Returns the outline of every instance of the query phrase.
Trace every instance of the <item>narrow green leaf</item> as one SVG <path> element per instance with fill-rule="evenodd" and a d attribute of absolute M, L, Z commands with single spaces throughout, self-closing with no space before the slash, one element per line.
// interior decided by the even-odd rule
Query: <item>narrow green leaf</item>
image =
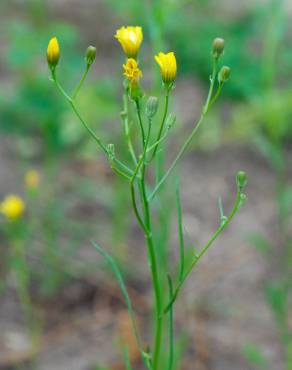
<path fill-rule="evenodd" d="M 172 370 L 173 369 L 174 355 L 174 331 L 173 312 L 173 307 L 171 307 L 169 311 L 169 353 L 168 366 L 168 370 Z M 169 296 L 170 301 L 171 300 L 173 296 L 173 287 L 172 280 L 170 275 L 168 275 Z"/>
<path fill-rule="evenodd" d="M 185 254 L 185 245 L 183 228 L 182 213 L 182 209 L 180 197 L 179 186 L 179 181 L 177 181 L 176 194 L 177 217 L 178 223 L 179 240 L 180 248 L 180 263 L 179 278 L 180 282 L 183 278 L 184 274 Z"/>
<path fill-rule="evenodd" d="M 133 370 L 132 368 L 130 359 L 129 354 L 128 348 L 125 345 L 123 348 L 124 358 L 124 359 L 126 366 L 126 370 Z"/>
<path fill-rule="evenodd" d="M 118 267 L 118 266 L 112 257 L 97 244 L 93 241 L 92 243 L 94 247 L 103 258 L 107 261 L 113 272 L 119 284 L 120 288 L 125 300 L 132 323 L 133 328 L 136 339 L 139 347 L 141 348 L 140 345 L 140 341 L 136 324 L 133 310 L 131 301 L 126 288 L 122 275 Z"/>

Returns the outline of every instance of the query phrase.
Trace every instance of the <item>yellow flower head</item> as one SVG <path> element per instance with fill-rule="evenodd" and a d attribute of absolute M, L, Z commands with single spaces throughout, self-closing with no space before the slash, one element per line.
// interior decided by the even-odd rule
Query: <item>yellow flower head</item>
<path fill-rule="evenodd" d="M 128 58 L 126 64 L 123 65 L 124 73 L 124 74 L 131 83 L 137 84 L 139 80 L 142 76 L 142 72 L 139 68 L 138 64 L 136 60 L 132 58 Z"/>
<path fill-rule="evenodd" d="M 166 54 L 161 52 L 159 54 L 155 56 L 155 59 L 159 66 L 160 66 L 161 70 L 162 79 L 165 84 L 169 84 L 174 82 L 175 78 L 176 78 L 177 68 L 176 58 L 174 52 L 170 52 Z"/>
<path fill-rule="evenodd" d="M 12 195 L 8 195 L 3 201 L 0 205 L 0 212 L 9 220 L 16 220 L 20 218 L 22 216 L 25 209 L 25 205 L 22 199 L 18 196 Z"/>
<path fill-rule="evenodd" d="M 56 67 L 59 61 L 60 57 L 60 50 L 57 38 L 55 37 L 54 37 L 50 39 L 47 50 L 47 61 L 49 65 L 50 68 L 53 69 Z"/>
<path fill-rule="evenodd" d="M 25 184 L 28 189 L 34 189 L 38 188 L 40 181 L 40 177 L 38 171 L 34 170 L 30 170 L 26 172 L 24 179 Z"/>
<path fill-rule="evenodd" d="M 136 27 L 130 26 L 126 26 L 128 27 L 122 27 L 116 31 L 115 37 L 120 43 L 124 51 L 128 58 L 134 58 L 136 57 L 143 39 L 143 37 L 142 28 L 137 26 Z"/>

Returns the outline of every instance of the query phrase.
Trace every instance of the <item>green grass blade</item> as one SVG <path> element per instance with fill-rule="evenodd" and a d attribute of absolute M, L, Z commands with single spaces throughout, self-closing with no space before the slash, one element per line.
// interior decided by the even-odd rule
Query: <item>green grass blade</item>
<path fill-rule="evenodd" d="M 177 181 L 176 194 L 176 204 L 177 210 L 178 230 L 179 234 L 180 254 L 180 262 L 179 277 L 179 281 L 183 280 L 185 265 L 185 245 L 183 227 L 182 212 L 181 199 L 180 201 L 179 181 Z"/>
<path fill-rule="evenodd" d="M 172 370 L 173 369 L 174 355 L 174 332 L 173 313 L 173 305 L 169 310 L 169 355 L 168 366 L 168 370 Z M 169 299 L 172 299 L 173 295 L 173 286 L 172 281 L 170 275 L 168 275 L 169 295 Z"/>
<path fill-rule="evenodd" d="M 112 257 L 103 249 L 97 244 L 93 241 L 92 243 L 94 247 L 98 252 L 107 262 L 114 274 L 119 284 L 121 291 L 126 303 L 127 307 L 132 323 L 133 329 L 138 345 L 141 351 L 141 343 L 138 332 L 135 319 L 131 301 L 126 288 L 122 275 L 118 266 Z"/>
<path fill-rule="evenodd" d="M 130 359 L 129 352 L 127 347 L 124 347 L 123 350 L 124 355 L 124 359 L 126 366 L 126 370 L 133 370 Z"/>

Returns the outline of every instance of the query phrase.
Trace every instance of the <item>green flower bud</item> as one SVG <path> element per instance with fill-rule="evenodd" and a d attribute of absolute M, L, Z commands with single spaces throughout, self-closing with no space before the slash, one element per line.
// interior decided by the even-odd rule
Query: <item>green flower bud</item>
<path fill-rule="evenodd" d="M 225 44 L 225 40 L 222 38 L 215 38 L 213 42 L 213 56 L 218 59 L 223 53 L 224 51 Z"/>
<path fill-rule="evenodd" d="M 155 115 L 157 113 L 158 107 L 158 98 L 151 95 L 147 101 L 146 106 L 146 116 L 149 118 L 147 119 L 152 119 Z"/>
<path fill-rule="evenodd" d="M 245 172 L 243 171 L 238 171 L 236 176 L 236 180 L 237 186 L 239 191 L 241 192 L 247 184 L 247 176 Z"/>
<path fill-rule="evenodd" d="M 219 83 L 224 83 L 230 78 L 231 70 L 228 66 L 223 66 L 219 72 L 218 75 L 218 79 Z"/>
<path fill-rule="evenodd" d="M 96 48 L 92 46 L 89 46 L 86 51 L 85 55 L 85 59 L 88 66 L 91 66 L 95 60 L 96 58 Z"/>
<path fill-rule="evenodd" d="M 176 121 L 176 116 L 174 114 L 170 113 L 167 118 L 166 121 L 166 127 L 168 130 L 172 128 L 174 125 Z"/>
<path fill-rule="evenodd" d="M 115 157 L 115 148 L 114 144 L 111 143 L 107 145 L 107 152 L 110 159 L 113 160 Z"/>

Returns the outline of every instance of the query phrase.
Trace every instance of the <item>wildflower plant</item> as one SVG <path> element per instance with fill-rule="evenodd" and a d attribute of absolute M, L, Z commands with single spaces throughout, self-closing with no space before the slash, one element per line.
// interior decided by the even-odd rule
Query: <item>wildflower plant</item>
<path fill-rule="evenodd" d="M 180 255 L 177 267 L 178 274 L 174 271 L 166 271 L 158 262 L 158 247 L 155 242 L 155 235 L 154 218 L 157 205 L 154 201 L 179 162 L 189 147 L 194 137 L 203 123 L 208 113 L 218 98 L 224 85 L 230 76 L 230 68 L 225 66 L 220 68 L 220 63 L 224 50 L 224 40 L 220 38 L 215 39 L 211 53 L 212 68 L 209 90 L 199 118 L 197 122 L 185 139 L 169 167 L 164 173 L 153 181 L 151 174 L 159 159 L 160 154 L 167 150 L 167 142 L 176 119 L 174 115 L 169 112 L 169 101 L 174 88 L 177 75 L 177 63 L 175 53 L 171 51 L 166 53 L 160 52 L 154 57 L 161 72 L 162 87 L 164 92 L 164 103 L 159 102 L 158 98 L 153 96 L 147 97 L 141 83 L 143 75 L 139 64 L 138 55 L 143 39 L 142 27 L 123 27 L 117 30 L 115 37 L 121 45 L 126 57 L 123 67 L 124 80 L 123 109 L 121 113 L 125 139 L 129 153 L 129 163 L 125 163 L 118 158 L 116 147 L 112 144 L 106 144 L 99 135 L 95 133 L 84 119 L 76 104 L 76 99 L 85 80 L 90 67 L 95 60 L 96 52 L 95 48 L 89 47 L 85 54 L 85 71 L 72 95 L 65 91 L 58 78 L 58 65 L 60 58 L 60 48 L 56 38 L 52 38 L 48 45 L 47 58 L 52 80 L 60 92 L 67 101 L 84 127 L 107 159 L 112 169 L 128 182 L 133 212 L 145 238 L 153 292 L 154 306 L 153 310 L 154 328 L 152 343 L 145 345 L 136 325 L 133 307 L 120 271 L 114 259 L 96 243 L 92 243 L 100 254 L 106 259 L 116 276 L 127 304 L 142 361 L 148 370 L 159 370 L 163 367 L 162 362 L 167 353 L 167 363 L 166 367 L 170 370 L 174 368 L 174 336 L 173 309 L 185 282 L 194 268 L 221 233 L 230 223 L 246 199 L 244 192 L 247 180 L 246 175 L 242 170 L 238 172 L 236 178 L 237 192 L 232 209 L 229 214 L 225 214 L 220 200 L 219 204 L 220 219 L 218 228 L 198 253 L 194 250 L 190 257 L 186 258 L 182 210 L 178 188 L 176 197 L 177 205 Z M 141 137 L 133 137 L 130 128 L 131 119 L 135 121 Z M 163 113 L 160 121 L 157 113 L 161 104 L 163 104 Z M 127 369 L 132 369 L 131 365 L 127 359 Z M 165 345 L 166 334 L 168 338 L 168 349 Z"/>

